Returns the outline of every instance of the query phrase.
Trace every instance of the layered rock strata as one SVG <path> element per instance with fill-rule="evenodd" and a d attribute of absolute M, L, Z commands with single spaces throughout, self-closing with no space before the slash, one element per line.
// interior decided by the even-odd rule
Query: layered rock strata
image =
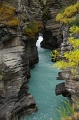
<path fill-rule="evenodd" d="M 46 5 L 43 11 L 43 22 L 44 26 L 43 33 L 43 41 L 41 43 L 41 47 L 48 48 L 48 49 L 52 49 L 59 48 L 57 47 L 61 45 L 60 44 L 62 41 L 62 36 L 60 28 L 60 24 L 55 22 L 57 21 L 55 19 L 57 14 L 59 10 L 59 9 L 55 4 L 53 1 L 49 4 L 47 4 L 47 7 Z"/>
<path fill-rule="evenodd" d="M 44 28 L 43 31 L 43 41 L 41 43 L 41 47 L 52 49 L 55 49 L 59 47 L 63 41 L 63 37 L 60 23 L 57 23 L 56 20 L 56 16 L 57 14 L 63 6 L 67 6 L 69 3 L 69 1 L 67 0 L 68 1 L 64 1 L 60 0 L 62 1 L 59 0 L 55 1 L 57 0 L 53 0 L 51 1 L 47 1 L 46 7 L 45 5 L 43 8 L 43 18 L 42 16 Z"/>
<path fill-rule="evenodd" d="M 71 96 L 70 92 L 66 89 L 64 81 L 63 83 L 60 83 L 56 85 L 56 90 L 55 88 L 56 95 L 58 95 L 62 94 L 62 96 L 67 97 L 71 97 Z"/>
<path fill-rule="evenodd" d="M 79 73 L 77 73 L 79 69 L 79 68 L 73 68 L 76 70 L 75 74 L 73 73 L 72 75 L 71 70 L 72 69 L 68 68 L 66 69 L 61 71 L 58 75 L 57 79 L 63 78 L 61 79 L 65 80 L 63 88 L 64 86 L 65 88 L 63 89 L 65 89 L 70 93 L 72 101 L 73 101 L 74 108 L 78 110 L 79 110 L 79 104 L 78 106 L 79 102 L 78 104 L 79 98 L 79 94 L 78 96 L 79 90 L 79 77 L 74 77 Z M 67 42 L 69 36 L 69 32 L 68 27 L 64 27 L 63 32 L 63 43 L 61 45 L 61 55 L 65 54 L 63 53 L 67 51 L 70 51 L 74 48 Z M 56 87 L 56 91 L 58 94 L 58 88 L 60 88 L 62 83 L 59 85 L 57 85 Z M 61 93 L 59 89 L 60 94 L 63 94 L 63 91 L 61 88 Z M 77 34 L 75 37 L 78 38 L 79 38 Z"/>
<path fill-rule="evenodd" d="M 30 75 L 30 67 L 31 67 L 38 61 L 38 57 L 36 45 L 35 46 L 36 42 L 35 40 L 33 44 L 31 39 L 30 42 L 31 42 L 29 45 L 29 39 L 27 39 L 27 44 L 26 44 L 21 40 L 21 36 L 19 35 L 16 36 L 18 37 L 13 38 L 10 36 L 11 38 L 6 41 L 6 40 L 0 44 L 1 45 L 0 50 L 0 112 L 0 120 L 4 120 L 6 118 L 10 119 L 11 115 L 17 114 L 18 113 L 22 111 L 23 109 L 29 113 L 35 111 L 37 109 L 36 104 L 32 95 L 31 95 L 27 92 L 28 90 L 28 88 L 26 84 Z M 5 33 L 4 38 L 6 35 Z M 25 47 L 26 46 L 28 47 Z M 37 57 L 34 57 L 35 56 Z"/>
<path fill-rule="evenodd" d="M 71 1 L 67 0 L 49 0 L 51 1 L 47 0 L 47 4 L 44 6 L 43 7 L 43 15 L 42 17 L 44 28 L 42 32 L 43 34 L 43 41 L 41 43 L 41 47 L 49 49 L 55 49 L 59 47 L 60 47 L 60 46 L 63 41 L 63 37 L 62 28 L 61 30 L 62 26 L 61 24 L 56 22 L 56 16 L 59 12 L 59 11 L 63 10 L 63 6 L 65 6 L 65 7 L 71 4 L 77 3 L 76 2 L 76 0 Z"/>
<path fill-rule="evenodd" d="M 39 10 L 40 5 L 36 7 L 35 3 L 36 5 L 40 4 L 36 1 L 37 2 L 31 1 L 31 3 L 27 0 L 19 0 L 18 2 L 16 1 L 9 1 L 8 4 L 6 0 L 4 5 L 4 1 L 0 4 L 1 6 L 1 10 L 5 11 L 4 12 L 0 11 L 0 15 L 2 18 L 0 17 L 0 120 L 10 120 L 15 116 L 17 115 L 20 116 L 24 113 L 29 114 L 37 110 L 37 107 L 35 101 L 33 97 L 29 92 L 28 94 L 28 89 L 27 82 L 30 77 L 30 68 L 33 68 L 35 63 L 39 62 L 38 61 L 38 53 L 36 45 L 36 42 L 38 38 L 38 32 L 40 31 L 36 31 L 34 35 L 33 33 L 33 37 L 30 38 L 25 34 L 24 29 L 27 28 L 28 24 L 31 24 L 31 18 L 33 18 L 32 20 L 42 19 L 41 18 L 41 16 L 39 16 Z"/>

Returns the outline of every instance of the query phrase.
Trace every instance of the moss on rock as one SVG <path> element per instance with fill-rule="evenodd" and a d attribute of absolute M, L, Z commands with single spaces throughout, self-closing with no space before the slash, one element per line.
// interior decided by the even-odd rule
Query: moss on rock
<path fill-rule="evenodd" d="M 30 22 L 24 30 L 24 32 L 29 38 L 33 38 L 35 35 L 35 34 L 39 32 L 40 28 L 43 28 L 43 25 L 41 21 L 33 21 L 30 25 Z"/>
<path fill-rule="evenodd" d="M 20 21 L 16 18 L 18 17 L 15 17 L 15 14 L 16 8 L 15 8 L 9 4 L 0 4 L 0 24 L 3 24 L 7 26 L 18 26 L 19 22 Z"/>

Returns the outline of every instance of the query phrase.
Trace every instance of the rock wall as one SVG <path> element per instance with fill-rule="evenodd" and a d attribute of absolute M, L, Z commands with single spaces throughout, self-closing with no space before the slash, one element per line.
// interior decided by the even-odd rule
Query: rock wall
<path fill-rule="evenodd" d="M 48 49 L 52 49 L 59 48 L 57 47 L 61 45 L 60 44 L 62 41 L 62 36 L 60 28 L 60 24 L 55 22 L 57 21 L 55 20 L 56 16 L 60 9 L 60 8 L 57 7 L 54 1 L 53 0 L 50 4 L 48 3 L 45 7 L 44 5 L 43 12 L 43 18 L 42 16 L 43 20 L 44 28 L 42 34 L 43 32 L 43 41 L 41 43 L 41 47 L 48 48 Z"/>
<path fill-rule="evenodd" d="M 42 11 L 43 9 L 43 15 L 42 17 L 44 28 L 42 32 L 43 36 L 43 41 L 41 43 L 41 47 L 51 49 L 55 49 L 59 47 L 60 47 L 60 46 L 63 41 L 63 37 L 62 30 L 61 31 L 62 26 L 61 24 L 56 22 L 56 15 L 60 12 L 58 11 L 62 11 L 64 8 L 72 3 L 72 4 L 77 2 L 76 1 L 76 0 L 71 1 L 69 0 L 49 0 L 51 1 L 47 0 L 47 4 L 44 6 L 43 7 Z"/>
<path fill-rule="evenodd" d="M 62 70 L 58 75 L 57 79 L 60 80 L 60 79 L 64 80 L 64 83 L 60 83 L 60 84 L 56 85 L 56 95 L 62 94 L 63 96 L 70 97 L 72 99 L 73 105 L 75 110 L 79 110 L 79 104 L 78 106 L 79 102 L 79 93 L 78 95 L 79 91 L 79 77 L 77 77 L 79 76 L 75 77 L 77 73 L 79 68 L 74 68 L 74 70 L 76 70 L 75 74 L 73 73 L 71 73 L 71 68 L 67 68 L 67 69 Z M 68 37 L 70 37 L 68 26 L 64 26 L 66 27 L 63 27 L 63 43 L 61 45 L 61 55 L 65 54 L 63 53 L 67 51 L 72 51 L 73 48 L 72 45 L 69 44 L 67 40 L 68 40 Z M 75 36 L 74 34 L 75 37 L 79 39 L 79 36 L 77 35 Z M 61 84 L 63 87 L 61 89 Z"/>
<path fill-rule="evenodd" d="M 41 47 L 43 47 L 49 49 L 55 49 L 59 47 L 60 47 L 61 56 L 65 53 L 63 52 L 69 51 L 73 49 L 71 45 L 69 44 L 67 40 L 70 35 L 69 33 L 69 29 L 68 26 L 61 25 L 61 24 L 56 22 L 55 18 L 56 18 L 57 13 L 59 13 L 59 12 L 64 5 L 65 7 L 69 5 L 71 5 L 71 1 L 73 5 L 75 2 L 76 4 L 77 0 L 69 1 L 70 0 L 63 1 L 65 0 L 54 0 L 56 1 L 51 0 L 53 1 L 48 2 L 50 1 L 47 2 L 46 6 L 43 7 L 43 18 L 42 16 L 44 28 L 42 32 L 43 34 L 43 41 L 41 43 Z M 64 80 L 64 83 L 59 83 L 61 84 L 56 85 L 56 90 L 55 88 L 56 95 L 60 95 L 61 94 L 65 97 L 70 97 L 72 100 L 74 104 L 74 108 L 79 110 L 79 104 L 78 106 L 79 97 L 78 92 L 79 94 L 79 78 L 75 79 L 74 78 L 70 71 L 70 69 L 65 69 L 67 70 L 62 70 L 62 72 L 59 72 L 57 78 L 59 80 Z M 63 58 L 58 58 L 61 59 Z"/>
<path fill-rule="evenodd" d="M 17 37 L 3 42 L 3 47 L 0 51 L 0 59 L 1 57 L 0 64 L 0 112 L 0 120 L 4 120 L 5 118 L 10 119 L 12 115 L 14 115 L 20 112 L 24 109 L 29 112 L 30 112 L 30 108 L 32 112 L 36 110 L 37 109 L 36 106 L 33 96 L 28 93 L 28 88 L 26 84 L 28 79 L 30 76 L 29 59 L 28 54 L 30 55 L 32 54 L 28 51 L 28 53 L 25 49 L 24 43 L 21 40 L 19 36 Z"/>
<path fill-rule="evenodd" d="M 21 116 L 24 113 L 29 114 L 37 110 L 37 107 L 35 101 L 33 97 L 29 92 L 28 94 L 28 89 L 27 82 L 30 77 L 30 68 L 33 68 L 35 63 L 37 63 L 39 59 L 38 58 L 38 53 L 36 45 L 36 41 L 37 41 L 39 35 L 38 32 L 39 32 L 38 29 L 32 37 L 27 36 L 24 31 L 30 23 L 31 24 L 32 20 L 40 20 L 41 18 L 41 14 L 39 13 L 40 7 L 39 2 L 30 0 L 30 1 L 26 0 L 12 1 L 8 1 L 8 4 L 7 1 L 8 0 L 5 1 L 4 1 L 0 4 L 2 9 L 4 12 L 3 14 L 1 10 L 0 12 L 0 16 L 3 18 L 0 17 L 0 120 L 10 120 L 17 115 Z M 5 5 L 5 11 L 4 9 L 3 5 L 4 7 Z M 6 14 L 6 18 L 5 16 Z"/>
<path fill-rule="evenodd" d="M 79 90 L 79 77 L 75 77 L 77 73 L 78 69 L 77 67 L 77 71 L 75 67 L 76 72 L 74 76 L 74 72 L 73 75 L 70 71 L 72 70 L 68 69 L 67 69 L 63 71 L 62 72 L 63 79 L 65 80 L 65 88 L 70 92 L 72 101 L 73 101 L 74 108 L 78 110 L 79 108 L 79 104 L 78 106 L 79 102 L 78 104 L 79 98 L 79 94 L 78 96 Z M 64 33 L 63 36 L 63 42 L 61 45 L 61 50 L 62 55 L 65 51 L 70 51 L 74 48 L 69 44 L 68 45 L 67 38 L 70 37 L 69 31 L 68 27 L 64 27 L 63 32 Z M 74 35 L 75 37 L 79 39 L 79 36 L 78 35 Z M 62 45 L 63 43 L 65 45 L 63 46 Z M 64 48 L 62 50 L 62 46 Z"/>

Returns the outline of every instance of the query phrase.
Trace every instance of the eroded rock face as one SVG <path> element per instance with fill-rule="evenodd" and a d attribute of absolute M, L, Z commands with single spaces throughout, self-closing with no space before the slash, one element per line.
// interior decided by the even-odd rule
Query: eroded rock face
<path fill-rule="evenodd" d="M 56 87 L 55 91 L 56 95 L 58 95 L 62 94 L 62 96 L 67 97 L 71 97 L 71 96 L 70 92 L 66 89 L 64 81 L 63 83 L 60 83 L 56 85 Z"/>
<path fill-rule="evenodd" d="M 79 68 L 74 68 L 74 72 L 71 72 L 71 68 L 67 68 L 63 70 L 59 73 L 57 78 L 60 79 L 61 78 L 66 81 L 64 83 L 66 85 L 62 86 L 66 88 L 63 89 L 66 89 L 68 91 L 71 96 L 72 101 L 74 106 L 74 109 L 79 110 L 79 104 L 78 106 L 79 102 L 79 78 L 78 74 Z M 70 37 L 68 26 L 64 27 L 63 28 L 63 43 L 61 45 L 61 55 L 65 54 L 64 53 L 64 52 L 73 50 L 72 44 L 71 46 L 68 42 L 68 38 Z M 62 85 L 64 84 L 62 83 L 58 85 L 57 85 L 56 88 L 58 94 L 63 94 L 63 90 L 61 89 L 59 89 L 61 90 L 57 89 L 57 87 L 58 86 L 58 88 L 62 88 L 61 87 L 61 85 Z M 74 37 L 79 39 L 79 36 L 77 35 L 73 35 L 76 36 Z"/>
<path fill-rule="evenodd" d="M 62 36 L 60 28 L 60 24 L 58 23 L 56 23 L 56 16 L 60 9 L 61 8 L 59 8 L 55 5 L 59 2 L 56 3 L 55 1 L 50 1 L 52 2 L 48 2 L 48 3 L 43 9 L 43 22 L 44 26 L 43 33 L 43 39 L 44 39 L 41 44 L 41 47 L 52 49 L 55 49 L 59 47 L 62 41 Z"/>
<path fill-rule="evenodd" d="M 57 38 L 54 36 L 52 36 L 52 32 L 50 31 L 44 30 L 43 35 L 43 41 L 41 43 L 41 47 L 48 49 L 54 49 L 58 47 L 57 42 Z"/>
<path fill-rule="evenodd" d="M 44 28 L 42 34 L 43 32 L 43 41 L 41 43 L 41 47 L 46 48 L 52 49 L 56 49 L 56 48 L 60 47 L 60 46 L 63 41 L 63 35 L 61 27 L 62 29 L 62 25 L 60 23 L 56 22 L 56 15 L 61 11 L 63 6 L 65 6 L 65 7 L 71 4 L 69 0 L 64 1 L 66 0 L 50 0 L 52 1 L 47 0 L 47 2 L 46 6 L 43 7 L 43 18 L 42 16 Z M 72 4 L 77 2 L 75 1 L 77 0 L 73 0 L 72 3 Z M 66 48 L 69 49 L 69 48 L 70 47 Z"/>
<path fill-rule="evenodd" d="M 32 112 L 37 110 L 35 109 L 37 109 L 33 96 L 27 93 L 28 89 L 27 84 L 26 86 L 27 81 L 30 76 L 30 61 L 31 61 L 33 66 L 36 61 L 36 58 L 38 58 L 38 54 L 35 54 L 38 52 L 35 52 L 36 50 L 37 51 L 35 44 L 32 44 L 31 42 L 31 46 L 29 45 L 28 46 L 26 50 L 25 47 L 25 43 L 21 40 L 22 39 L 18 36 L 14 38 L 3 42 L 2 45 L 2 47 L 0 51 L 0 112 L 0 120 L 4 120 L 6 118 L 10 119 L 11 115 L 16 114 L 20 112 L 24 109 L 29 112 L 26 113 L 30 112 L 30 108 Z M 31 47 L 33 45 L 34 50 L 30 50 Z M 36 56 L 34 61 L 33 53 L 34 52 L 35 56 Z M 29 58 L 30 56 L 30 60 Z M 31 107 L 32 105 L 32 109 Z M 36 44 L 36 41 L 35 42 Z"/>
<path fill-rule="evenodd" d="M 27 82 L 30 77 L 30 68 L 34 67 L 34 64 L 38 62 L 38 53 L 36 45 L 36 42 L 38 38 L 38 33 L 33 36 L 33 38 L 29 38 L 24 32 L 24 29 L 28 26 L 26 25 L 31 23 L 30 18 L 34 18 L 31 20 L 41 19 L 41 16 L 38 15 L 39 11 L 39 7 L 40 7 L 38 2 L 31 1 L 31 3 L 27 0 L 21 0 L 17 2 L 15 0 L 14 2 L 10 1 L 10 6 L 12 3 L 12 10 L 14 10 L 13 6 L 15 5 L 17 9 L 16 10 L 14 13 L 9 13 L 6 15 L 12 15 L 13 17 L 14 18 L 16 17 L 20 22 L 20 24 L 15 24 L 15 22 L 13 18 L 13 21 L 8 21 L 8 17 L 10 17 L 11 16 L 6 16 L 7 20 L 6 18 L 5 21 L 0 24 L 0 120 L 9 120 L 15 116 L 16 115 L 17 115 L 21 116 L 24 112 L 27 114 L 29 114 L 37 110 L 37 107 L 35 101 L 33 97 L 29 92 L 28 94 L 28 89 Z M 5 25 L 6 21 L 8 23 Z M 38 7 L 36 7 L 36 3 Z M 4 2 L 3 0 L 2 5 Z M 4 16 L 3 16 L 4 18 L 6 17 Z M 9 9 L 11 8 L 6 8 Z M 6 2 L 7 4 L 7 1 Z M 6 14 L 6 11 L 5 12 Z"/>

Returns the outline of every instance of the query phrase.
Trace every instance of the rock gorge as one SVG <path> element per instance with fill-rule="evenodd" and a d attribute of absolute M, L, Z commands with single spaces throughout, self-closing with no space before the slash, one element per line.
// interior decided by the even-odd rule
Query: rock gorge
<path fill-rule="evenodd" d="M 63 40 L 62 38 L 63 36 L 60 24 L 55 22 L 55 18 L 61 7 L 61 6 L 65 6 L 69 4 L 69 1 L 63 2 L 63 0 L 59 0 L 57 1 L 53 0 L 47 1 L 47 5 L 43 6 L 40 0 L 13 0 L 15 1 L 7 0 L 3 0 L 0 4 L 0 120 L 11 120 L 14 116 L 18 115 L 17 114 L 21 116 L 24 112 L 27 114 L 29 114 L 37 110 L 37 107 L 35 101 L 33 97 L 29 92 L 28 94 L 28 89 L 29 89 L 27 85 L 28 80 L 30 77 L 30 69 L 34 67 L 34 64 L 38 62 L 39 61 L 37 48 L 36 46 L 36 42 L 38 38 L 39 34 L 39 32 L 41 32 L 43 36 L 43 40 L 40 46 L 48 49 L 52 49 L 52 50 L 59 47 Z"/>

